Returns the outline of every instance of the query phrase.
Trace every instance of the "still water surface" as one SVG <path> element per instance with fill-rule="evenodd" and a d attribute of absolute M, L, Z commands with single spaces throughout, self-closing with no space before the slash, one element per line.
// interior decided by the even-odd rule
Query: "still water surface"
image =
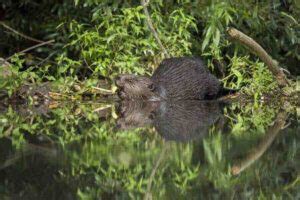
<path fill-rule="evenodd" d="M 192 199 L 300 199 L 300 146 L 299 123 L 296 113 L 286 113 L 283 109 L 267 105 L 226 104 L 217 102 L 208 102 L 191 101 L 187 102 L 128 102 L 106 103 L 76 103 L 65 102 L 33 107 L 4 105 L 0 113 L 0 199 Z"/>

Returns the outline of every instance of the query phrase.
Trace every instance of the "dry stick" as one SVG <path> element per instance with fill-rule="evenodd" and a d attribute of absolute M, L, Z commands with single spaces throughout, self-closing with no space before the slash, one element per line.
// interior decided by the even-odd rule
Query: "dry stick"
<path fill-rule="evenodd" d="M 39 60 L 41 61 L 35 65 L 37 65 L 37 66 L 42 64 L 48 60 L 54 55 L 56 54 L 56 51 L 50 54 L 45 58 L 34 57 Z M 52 61 L 48 61 L 49 63 L 56 64 L 56 63 Z"/>
<path fill-rule="evenodd" d="M 249 48 L 266 64 L 268 68 L 275 77 L 280 87 L 288 86 L 289 84 L 287 80 L 285 75 L 278 65 L 278 63 L 270 57 L 266 51 L 255 41 L 251 38 L 240 31 L 234 28 L 229 28 L 227 32 L 230 36 L 232 38 L 238 41 Z"/>
<path fill-rule="evenodd" d="M 99 107 L 92 111 L 94 112 L 98 112 L 112 107 L 112 105 L 106 105 Z"/>
<path fill-rule="evenodd" d="M 1 25 L 5 28 L 14 33 L 17 35 L 18 35 L 28 40 L 29 40 L 39 43 L 43 43 L 44 41 L 33 38 L 22 33 L 21 33 L 7 25 L 3 22 L 0 21 L 0 25 Z"/>
<path fill-rule="evenodd" d="M 46 45 L 50 44 L 56 41 L 54 40 L 51 40 L 44 42 L 30 47 L 19 52 L 17 53 L 25 53 L 36 48 Z M 7 61 L 11 59 L 14 55 L 11 56 L 5 59 L 5 61 Z"/>
<path fill-rule="evenodd" d="M 233 175 L 237 175 L 240 173 L 252 164 L 261 157 L 268 148 L 272 143 L 281 129 L 285 126 L 285 124 L 287 117 L 287 113 L 285 112 L 280 112 L 277 116 L 275 121 L 273 125 L 267 129 L 265 136 L 261 142 L 256 147 L 252 149 L 244 159 L 237 164 L 234 165 L 231 170 Z"/>
<path fill-rule="evenodd" d="M 163 52 L 168 59 L 170 56 L 168 52 L 164 46 L 163 45 L 160 39 L 156 30 L 155 29 L 153 24 L 149 13 L 147 8 L 148 4 L 149 6 L 150 0 L 141 0 L 141 3 L 143 7 L 144 15 L 145 13 L 147 23 L 150 30 L 154 36 L 160 47 Z"/>
<path fill-rule="evenodd" d="M 115 93 L 111 90 L 98 87 L 91 86 L 93 87 L 91 88 L 100 92 L 100 93 L 107 94 L 113 94 Z"/>

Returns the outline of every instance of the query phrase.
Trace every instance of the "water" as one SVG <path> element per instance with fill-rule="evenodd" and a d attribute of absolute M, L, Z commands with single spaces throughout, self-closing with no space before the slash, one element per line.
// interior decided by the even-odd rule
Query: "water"
<path fill-rule="evenodd" d="M 46 105 L 28 107 L 23 105 L 3 106 L 0 112 L 0 189 L 1 199 L 192 199 L 300 199 L 300 140 L 297 113 L 269 104 L 241 104 L 237 103 L 227 104 L 215 102 L 192 102 L 151 102 L 138 102 L 99 103 L 91 102 L 80 103 L 64 102 L 52 102 Z"/>

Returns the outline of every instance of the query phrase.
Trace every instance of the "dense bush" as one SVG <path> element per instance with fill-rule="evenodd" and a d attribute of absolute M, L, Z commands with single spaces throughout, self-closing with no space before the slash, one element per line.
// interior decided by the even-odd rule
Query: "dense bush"
<path fill-rule="evenodd" d="M 4 104 L 5 111 L 0 116 L 0 143 L 9 139 L 11 146 L 0 145 L 2 152 L 8 152 L 9 157 L 1 166 L 1 176 L 5 177 L 0 184 L 1 195 L 10 194 L 37 198 L 37 194 L 54 197 L 71 198 L 71 194 L 82 199 L 93 199 L 101 197 L 144 198 L 152 182 L 153 199 L 161 199 L 165 197 L 185 198 L 199 195 L 204 198 L 247 199 L 282 199 L 299 197 L 299 141 L 296 120 L 291 120 L 291 125 L 277 139 L 264 157 L 257 161 L 240 176 L 233 176 L 230 171 L 235 159 L 243 156 L 261 140 L 268 126 L 272 123 L 279 109 L 275 105 L 250 104 L 232 104 L 224 109 L 224 118 L 218 120 L 219 125 L 226 123 L 231 134 L 221 134 L 217 126 L 213 126 L 205 139 L 183 144 L 167 143 L 151 128 L 141 128 L 134 131 L 114 131 L 116 108 L 114 104 L 109 105 L 90 102 L 54 102 L 44 106 L 18 107 L 14 109 Z M 0 59 L 0 98 L 7 94 L 11 95 L 24 83 L 33 83 L 52 82 L 53 89 L 58 90 L 62 96 L 71 91 L 71 97 L 76 96 L 74 86 L 81 92 L 87 88 L 96 85 L 99 79 L 106 79 L 112 81 L 116 74 L 123 73 L 151 74 L 165 56 L 149 28 L 139 0 L 7 0 L 0 3 L 0 58 L 9 58 L 9 65 Z M 226 35 L 226 29 L 230 26 L 235 27 L 254 38 L 275 58 L 295 76 L 299 74 L 300 54 L 299 50 L 300 36 L 299 24 L 300 10 L 297 0 L 249 1 L 239 0 L 225 1 L 197 0 L 152 0 L 148 7 L 154 25 L 163 44 L 171 56 L 182 56 L 187 55 L 202 56 L 212 72 L 219 75 L 225 86 L 236 88 L 244 87 L 243 91 L 256 99 L 260 99 L 262 93 L 274 91 L 277 85 L 270 73 L 259 59 L 242 46 L 231 42 Z M 43 157 L 41 165 L 36 157 L 25 158 L 26 148 L 31 145 L 27 137 L 45 138 L 52 142 L 49 147 L 38 148 L 38 155 Z M 19 33 L 44 41 L 55 40 L 51 45 L 46 45 L 21 54 L 18 52 L 39 43 L 20 35 Z M 105 122 L 98 112 L 111 107 L 108 113 L 113 116 Z M 26 171 L 17 161 L 28 161 Z M 35 110 L 43 115 L 32 114 Z M 157 164 L 161 157 L 162 165 Z"/>
<path fill-rule="evenodd" d="M 34 38 L 45 41 L 55 38 L 55 43 L 37 48 L 21 56 L 25 63 L 18 69 L 22 71 L 29 69 L 33 72 L 43 71 L 42 80 L 57 80 L 63 77 L 76 77 L 80 80 L 91 78 L 107 78 L 111 80 L 117 74 L 126 72 L 142 74 L 150 74 L 164 57 L 163 53 L 148 26 L 147 25 L 143 9 L 139 1 L 95 1 L 89 0 L 47 1 L 29 1 L 25 0 L 13 1 L 9 0 L 0 4 L 1 22 L 18 31 Z M 172 56 L 181 56 L 186 55 L 203 56 L 210 68 L 222 78 L 227 86 L 239 88 L 253 82 L 252 77 L 255 81 L 254 86 L 261 86 L 258 93 L 272 89 L 268 85 L 274 81 L 254 56 L 248 56 L 249 51 L 239 45 L 233 45 L 226 36 L 226 29 L 230 26 L 236 27 L 256 40 L 275 58 L 281 62 L 281 66 L 287 67 L 295 77 L 299 72 L 296 64 L 300 59 L 299 49 L 300 27 L 298 20 L 300 15 L 299 6 L 295 0 L 264 2 L 245 2 L 241 0 L 229 1 L 172 1 L 152 0 L 148 7 L 154 25 L 163 44 Z M 6 28 L 1 24 L 0 34 L 4 36 L 0 40 L 1 45 L 0 56 L 7 57 L 37 43 L 26 39 Z M 265 75 L 257 78 L 260 73 Z"/>

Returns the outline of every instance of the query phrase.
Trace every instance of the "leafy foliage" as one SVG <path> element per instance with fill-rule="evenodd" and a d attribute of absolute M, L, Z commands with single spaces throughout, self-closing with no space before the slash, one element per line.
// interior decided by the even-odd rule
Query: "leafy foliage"
<path fill-rule="evenodd" d="M 278 136 L 270 150 L 239 176 L 233 176 L 229 170 L 237 158 L 243 157 L 263 137 L 264 131 L 274 117 L 274 109 L 266 106 L 263 111 L 270 114 L 264 115 L 265 121 L 251 109 L 240 112 L 240 116 L 248 125 L 239 130 L 239 134 L 237 136 L 237 127 L 239 122 L 229 121 L 228 125 L 234 129 L 229 134 L 221 133 L 217 127 L 211 127 L 209 136 L 202 140 L 185 143 L 166 142 L 151 129 L 139 129 L 128 131 L 114 131 L 115 122 L 113 118 L 104 121 L 93 111 L 96 105 L 78 105 L 69 103 L 48 112 L 48 116 L 23 114 L 17 113 L 11 109 L 0 116 L 1 137 L 0 142 L 7 138 L 13 142 L 7 150 L 11 151 L 10 156 L 12 164 L 8 166 L 15 174 L 8 170 L 8 186 L 2 193 L 12 194 L 16 189 L 25 188 L 13 184 L 23 183 L 23 179 L 14 180 L 26 165 L 21 165 L 23 159 L 18 159 L 18 152 L 25 152 L 24 158 L 30 167 L 28 174 L 22 174 L 24 181 L 29 180 L 30 190 L 26 188 L 21 194 L 36 195 L 50 194 L 56 196 L 63 196 L 74 193 L 83 199 L 87 199 L 111 195 L 117 198 L 125 198 L 142 197 L 150 192 L 154 199 L 175 196 L 180 197 L 192 196 L 197 194 L 204 198 L 231 196 L 233 195 L 237 198 L 254 198 L 260 195 L 269 198 L 275 195 L 279 198 L 297 196 L 299 192 L 297 188 L 299 174 L 297 170 L 299 151 L 299 138 L 296 133 L 296 123 Z M 228 107 L 227 113 L 229 118 L 238 119 L 234 115 L 236 107 Z M 50 178 L 40 180 L 40 174 L 48 173 L 56 179 Z M 63 191 L 49 189 L 56 185 L 61 186 L 68 185 Z M 52 169 L 44 171 L 43 162 Z M 40 185 L 45 190 L 37 190 Z M 31 173 L 38 173 L 39 177 Z M 246 107 L 250 108 L 251 104 Z"/>
<path fill-rule="evenodd" d="M 142 198 L 148 195 L 154 199 L 194 197 L 196 195 L 203 199 L 220 198 L 232 199 L 271 198 L 287 199 L 299 196 L 299 135 L 295 134 L 298 130 L 292 118 L 290 126 L 277 138 L 269 151 L 239 176 L 233 176 L 230 170 L 236 158 L 243 157 L 263 136 L 267 127 L 271 124 L 279 109 L 275 106 L 260 103 L 265 94 L 276 95 L 277 85 L 265 66 L 240 45 L 231 43 L 226 36 L 226 29 L 230 26 L 236 27 L 259 42 L 265 49 L 295 76 L 299 73 L 298 65 L 300 58 L 299 46 L 300 38 L 299 23 L 300 9 L 296 0 L 276 1 L 269 2 L 263 1 L 247 2 L 243 0 L 226 1 L 152 0 L 148 6 L 152 21 L 163 44 L 172 56 L 202 56 L 213 73 L 224 72 L 221 78 L 225 86 L 232 88 L 242 88 L 242 92 L 254 98 L 254 104 L 240 105 L 234 104 L 224 110 L 230 133 L 223 133 L 216 126 L 211 128 L 209 136 L 202 140 L 182 144 L 163 141 L 161 137 L 150 128 L 144 128 L 128 131 L 115 131 L 115 118 L 105 119 L 96 112 L 102 104 L 72 104 L 68 101 L 46 105 L 45 109 L 32 104 L 29 110 L 22 107 L 5 107 L 6 111 L 0 114 L 0 142 L 1 153 L 6 157 L 1 162 L 7 178 L 0 183 L 0 192 L 3 196 L 12 194 L 27 195 L 28 199 L 49 194 L 61 198 L 79 197 L 83 199 L 108 198 Z M 98 84 L 98 79 L 107 79 L 111 82 L 118 73 L 151 74 L 164 57 L 162 52 L 147 24 L 140 1 L 78 0 L 58 1 L 38 0 L 8 0 L 0 3 L 0 21 L 19 32 L 44 41 L 55 39 L 55 44 L 36 48 L 23 54 L 17 54 L 9 59 L 10 65 L 0 66 L 0 98 L 3 93 L 14 94 L 20 86 L 33 83 L 52 82 L 53 90 L 72 97 Z M 6 58 L 36 44 L 0 24 L 0 56 Z M 40 112 L 45 110 L 44 115 L 31 114 L 36 110 Z M 51 142 L 44 144 L 39 143 L 41 138 Z M 3 76 L 3 72 L 8 69 L 10 74 Z M 20 161 L 20 155 L 25 156 Z"/>
<path fill-rule="evenodd" d="M 147 25 L 143 9 L 139 1 L 122 2 L 116 1 L 67 1 L 63 2 L 42 0 L 39 7 L 34 1 L 31 2 L 20 0 L 18 2 L 10 1 L 1 4 L 4 22 L 19 31 L 34 37 L 45 40 L 56 39 L 56 43 L 51 46 L 41 47 L 25 55 L 21 69 L 25 74 L 27 69 L 33 67 L 35 73 L 48 71 L 46 80 L 53 80 L 68 76 L 77 77 L 81 80 L 91 78 L 105 77 L 111 80 L 116 74 L 125 73 L 151 74 L 163 58 L 162 52 Z M 194 55 L 198 56 L 202 54 L 207 60 L 208 65 L 217 71 L 214 60 L 222 64 L 223 77 L 231 77 L 225 80 L 225 85 L 238 88 L 253 83 L 249 90 L 253 96 L 258 96 L 274 88 L 268 85 L 273 81 L 264 66 L 251 57 L 247 56 L 248 52 L 237 45 L 232 47 L 225 33 L 228 26 L 234 26 L 248 34 L 265 47 L 267 51 L 278 60 L 288 64 L 288 69 L 297 74 L 297 69 L 293 63 L 297 63 L 299 59 L 298 51 L 299 41 L 299 11 L 296 1 L 282 1 L 246 3 L 240 0 L 230 1 L 202 1 L 198 3 L 187 1 L 167 1 L 156 0 L 150 2 L 149 9 L 153 23 L 163 44 L 172 56 Z M 11 45 L 23 49 L 32 42 L 28 41 L 16 34 L 3 32 L 2 44 L 9 40 Z M 15 48 L 6 47 L 1 50 L 3 57 L 19 51 Z M 33 17 L 36 13 L 43 13 L 38 17 Z M 41 64 L 40 57 L 46 57 Z M 26 15 L 22 10 L 32 14 Z M 255 86 L 256 92 L 252 93 Z"/>

